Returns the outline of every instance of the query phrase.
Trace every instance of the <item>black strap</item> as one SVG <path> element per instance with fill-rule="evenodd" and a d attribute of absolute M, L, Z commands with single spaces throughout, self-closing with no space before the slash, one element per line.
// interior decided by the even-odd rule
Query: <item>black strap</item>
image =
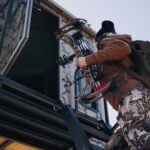
<path fill-rule="evenodd" d="M 125 71 L 131 75 L 136 79 L 142 82 L 143 82 L 143 83 L 146 87 L 150 89 L 150 81 L 141 76 L 133 70 L 131 68 L 127 68 L 127 67 L 119 63 L 112 62 L 113 65 Z"/>

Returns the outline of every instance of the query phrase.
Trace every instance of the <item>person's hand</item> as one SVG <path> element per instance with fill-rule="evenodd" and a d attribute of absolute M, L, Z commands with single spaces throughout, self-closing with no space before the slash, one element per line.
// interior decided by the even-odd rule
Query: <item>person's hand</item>
<path fill-rule="evenodd" d="M 86 62 L 85 57 L 81 57 L 77 58 L 77 65 L 81 68 L 87 67 L 87 63 Z"/>
<path fill-rule="evenodd" d="M 115 133 L 111 136 L 106 144 L 104 149 L 107 150 L 115 150 L 119 149 L 123 150 L 125 148 L 126 150 L 126 148 L 129 149 L 127 147 L 129 147 L 125 144 L 127 144 L 122 134 L 122 130 L 120 129 L 118 129 L 116 133 Z M 125 147 L 123 148 L 122 146 L 124 145 Z"/>

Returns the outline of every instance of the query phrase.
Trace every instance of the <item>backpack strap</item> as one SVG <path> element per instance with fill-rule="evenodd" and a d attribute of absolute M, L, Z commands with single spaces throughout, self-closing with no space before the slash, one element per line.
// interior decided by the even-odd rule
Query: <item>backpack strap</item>
<path fill-rule="evenodd" d="M 136 78 L 134 79 L 140 80 L 149 90 L 150 88 L 150 81 L 145 79 L 145 78 L 141 76 L 133 70 L 129 68 L 128 68 L 125 66 L 119 63 L 112 62 L 113 65 L 125 71 L 134 77 Z"/>

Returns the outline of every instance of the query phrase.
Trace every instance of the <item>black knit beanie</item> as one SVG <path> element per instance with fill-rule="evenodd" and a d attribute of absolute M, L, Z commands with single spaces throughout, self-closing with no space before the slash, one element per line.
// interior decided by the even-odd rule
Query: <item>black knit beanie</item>
<path fill-rule="evenodd" d="M 98 31 L 96 35 L 96 39 L 94 40 L 98 41 L 99 38 L 103 36 L 105 35 L 103 34 L 110 33 L 116 33 L 115 29 L 114 24 L 112 21 L 106 20 L 102 22 L 102 26 L 100 30 Z"/>

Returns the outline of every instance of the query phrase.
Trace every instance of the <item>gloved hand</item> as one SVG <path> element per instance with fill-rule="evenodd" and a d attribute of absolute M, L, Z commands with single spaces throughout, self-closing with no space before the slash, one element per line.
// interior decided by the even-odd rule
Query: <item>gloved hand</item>
<path fill-rule="evenodd" d="M 118 131 L 111 136 L 109 140 L 105 146 L 105 150 L 130 150 L 126 142 L 121 133 L 121 132 L 120 128 Z"/>
<path fill-rule="evenodd" d="M 118 136 L 117 134 L 113 134 L 115 135 L 111 136 L 109 140 L 105 146 L 105 150 L 114 150 L 117 148 L 115 147 L 119 147 L 118 146 L 121 141 L 121 136 Z"/>

